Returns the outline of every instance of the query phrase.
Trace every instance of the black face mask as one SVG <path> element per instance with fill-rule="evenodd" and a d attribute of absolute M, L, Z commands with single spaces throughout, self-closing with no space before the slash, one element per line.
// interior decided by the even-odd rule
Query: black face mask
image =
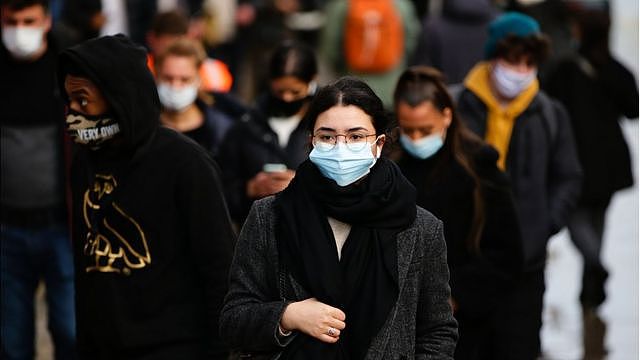
<path fill-rule="evenodd" d="M 88 146 L 92 149 L 98 149 L 104 142 L 113 138 L 121 131 L 118 122 L 111 116 L 106 114 L 98 115 L 88 115 L 69 109 L 66 116 L 66 130 L 73 141 L 84 146 Z"/>
<path fill-rule="evenodd" d="M 287 102 L 277 97 L 272 94 L 269 94 L 268 103 L 268 111 L 270 116 L 277 117 L 290 117 L 298 113 L 305 104 L 309 99 L 308 96 L 300 99 L 289 102 Z"/>

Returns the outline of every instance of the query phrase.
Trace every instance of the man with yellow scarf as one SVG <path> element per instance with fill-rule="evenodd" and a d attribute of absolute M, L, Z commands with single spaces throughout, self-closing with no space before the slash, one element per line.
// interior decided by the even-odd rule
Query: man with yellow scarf
<path fill-rule="evenodd" d="M 540 90 L 537 78 L 537 67 L 548 53 L 548 41 L 540 31 L 539 24 L 531 17 L 510 11 L 495 19 L 489 26 L 489 34 L 485 49 L 486 60 L 477 64 L 468 74 L 458 100 L 459 113 L 473 131 L 482 137 L 499 152 L 498 166 L 507 173 L 511 181 L 521 227 L 524 250 L 524 270 L 512 294 L 507 298 L 496 316 L 497 329 L 501 329 L 504 348 L 491 358 L 525 360 L 537 358 L 540 352 L 539 334 L 542 323 L 543 294 L 545 289 L 544 272 L 547 240 L 563 227 L 577 200 L 581 182 L 581 171 L 576 152 L 570 122 L 563 107 Z"/>

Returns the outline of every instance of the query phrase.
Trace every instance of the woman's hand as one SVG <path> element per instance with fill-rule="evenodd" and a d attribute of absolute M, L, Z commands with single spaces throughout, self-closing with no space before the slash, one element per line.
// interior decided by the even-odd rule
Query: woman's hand
<path fill-rule="evenodd" d="M 285 330 L 297 330 L 324 342 L 330 343 L 334 343 L 338 341 L 341 332 L 345 327 L 345 313 L 339 309 L 320 302 L 314 298 L 310 298 L 303 301 L 290 303 L 286 308 L 281 319 L 280 326 Z"/>
<path fill-rule="evenodd" d="M 252 199 L 256 199 L 271 195 L 284 190 L 295 175 L 295 171 L 289 169 L 279 172 L 260 172 L 247 182 L 247 196 Z"/>

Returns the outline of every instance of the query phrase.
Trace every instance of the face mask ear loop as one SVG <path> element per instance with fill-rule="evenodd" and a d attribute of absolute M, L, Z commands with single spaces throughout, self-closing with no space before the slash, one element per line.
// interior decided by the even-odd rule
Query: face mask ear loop
<path fill-rule="evenodd" d="M 318 86 L 317 82 L 314 80 L 308 84 L 308 96 L 312 96 L 316 93 Z"/>
<path fill-rule="evenodd" d="M 376 154 L 375 158 L 378 159 L 380 158 L 382 150 L 383 144 L 382 146 L 378 145 L 378 143 L 382 136 L 384 136 L 384 134 L 382 134 L 378 136 L 375 141 L 374 144 L 376 144 Z"/>

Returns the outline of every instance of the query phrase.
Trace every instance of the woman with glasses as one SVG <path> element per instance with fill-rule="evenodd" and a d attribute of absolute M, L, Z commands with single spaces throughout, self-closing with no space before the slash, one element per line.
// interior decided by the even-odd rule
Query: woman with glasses
<path fill-rule="evenodd" d="M 220 332 L 233 347 L 256 356 L 261 352 L 266 358 L 293 359 L 387 359 L 396 358 L 451 359 L 457 339 L 456 325 L 449 303 L 448 269 L 441 222 L 415 204 L 415 189 L 402 175 L 395 163 L 379 156 L 386 141 L 389 122 L 381 101 L 363 81 L 346 77 L 320 90 L 311 104 L 306 117 L 313 148 L 287 188 L 279 194 L 255 202 L 240 235 L 230 273 L 230 286 L 221 315 Z"/>
<path fill-rule="evenodd" d="M 452 303 L 455 316 L 458 321 L 460 338 L 455 355 L 455 359 L 507 359 L 508 355 L 495 352 L 501 341 L 500 332 L 509 329 L 495 329 L 494 319 L 499 316 L 500 304 L 521 270 L 522 259 L 521 240 L 514 206 L 506 176 L 497 168 L 498 153 L 468 130 L 457 116 L 452 100 L 443 83 L 439 72 L 432 68 L 419 66 L 408 69 L 401 75 L 394 93 L 395 110 L 400 131 L 400 146 L 391 155 L 407 178 L 417 187 L 417 205 L 430 211 L 444 223 L 444 233 L 447 245 L 447 256 L 451 279 Z"/>

